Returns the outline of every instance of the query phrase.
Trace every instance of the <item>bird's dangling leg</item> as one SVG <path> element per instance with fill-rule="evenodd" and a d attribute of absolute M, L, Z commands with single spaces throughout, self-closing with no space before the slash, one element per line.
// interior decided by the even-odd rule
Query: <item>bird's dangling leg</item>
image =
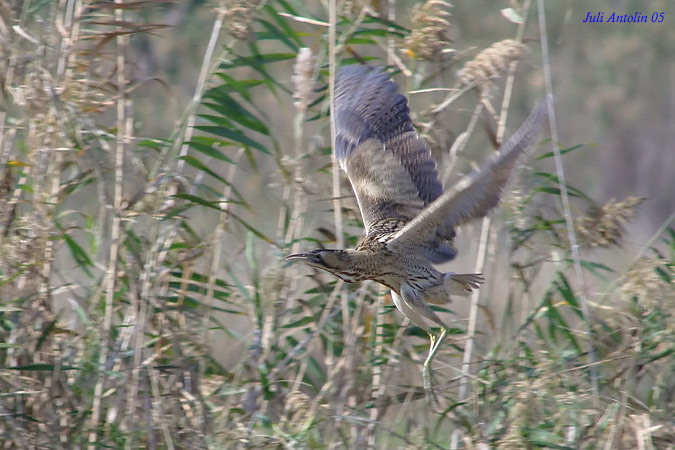
<path fill-rule="evenodd" d="M 426 330 L 430 338 L 430 344 L 429 353 L 423 365 L 423 382 L 426 398 L 433 405 L 440 405 L 433 387 L 432 378 L 430 373 L 432 360 L 448 334 L 448 328 L 440 318 L 433 312 L 429 306 L 422 298 L 419 292 L 406 284 L 401 287 L 401 295 L 391 294 L 394 302 L 398 309 L 415 324 Z M 425 318 L 441 328 L 441 333 L 437 336 L 433 333 L 425 322 Z"/>
<path fill-rule="evenodd" d="M 441 332 L 437 338 L 433 333 L 429 333 L 430 339 L 430 346 L 429 353 L 423 365 L 423 381 L 426 399 L 432 404 L 439 404 L 439 402 L 434 389 L 431 374 L 431 363 L 440 346 L 441 346 L 447 335 L 448 329 L 444 327 L 441 327 Z"/>

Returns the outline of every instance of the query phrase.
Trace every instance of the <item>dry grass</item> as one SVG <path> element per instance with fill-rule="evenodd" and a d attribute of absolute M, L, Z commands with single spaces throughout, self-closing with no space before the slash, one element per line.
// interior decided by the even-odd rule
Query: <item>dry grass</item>
<path fill-rule="evenodd" d="M 333 217 L 328 132 L 325 24 L 308 11 L 291 10 L 285 2 L 233 3 L 209 11 L 213 25 L 194 95 L 169 136 L 140 136 L 141 123 L 167 117 L 139 117 L 135 100 L 148 81 L 136 78 L 135 40 L 161 32 L 162 24 L 147 19 L 169 5 L 156 1 L 115 4 L 79 0 L 44 3 L 30 9 L 21 2 L 0 1 L 0 43 L 2 79 L 0 161 L 0 448 L 229 448 L 338 447 L 447 448 L 455 429 L 464 448 L 674 448 L 675 370 L 675 232 L 669 227 L 643 257 L 621 273 L 600 263 L 592 251 L 582 254 L 581 264 L 588 279 L 617 286 L 591 294 L 590 337 L 586 332 L 562 210 L 540 204 L 558 204 L 556 175 L 546 172 L 546 154 L 541 168 L 520 180 L 508 223 L 497 216 L 488 225 L 487 267 L 511 266 L 514 276 L 493 278 L 479 299 L 475 346 L 463 374 L 460 369 L 468 323 L 458 319 L 453 341 L 438 356 L 435 373 L 448 409 L 430 412 L 422 397 L 420 367 L 426 344 L 424 332 L 404 324 L 384 292 L 373 284 L 347 286 L 322 273 L 283 264 L 283 256 L 294 249 L 340 242 L 353 246 L 362 230 L 349 187 L 341 185 L 340 214 Z M 447 3 L 432 0 L 417 8 L 419 27 L 412 31 L 380 19 L 364 5 L 354 19 L 336 17 L 335 27 L 343 40 L 338 57 L 381 58 L 412 46 L 418 59 L 436 59 L 449 44 Z M 633 196 L 573 217 L 582 243 L 613 253 L 627 237 L 623 228 L 641 201 Z M 493 83 L 515 57 L 522 57 L 522 44 L 512 46 L 519 53 L 481 53 L 490 65 L 464 64 L 464 74 Z M 451 78 L 457 61 L 438 61 L 440 66 L 405 67 L 410 88 L 437 69 Z M 493 106 L 467 89 L 456 95 L 480 108 Z M 461 375 L 468 379 L 463 404 L 456 404 Z M 466 140 L 478 133 L 477 116 L 466 126 Z M 600 395 L 593 395 L 590 365 L 595 368 Z M 430 124 L 440 120 L 437 112 L 420 120 Z M 425 29 L 432 42 L 423 44 L 418 30 Z M 496 299 L 508 306 L 497 315 Z M 589 360 L 587 346 L 594 348 L 596 360 Z M 522 315 L 509 305 L 523 305 Z"/>

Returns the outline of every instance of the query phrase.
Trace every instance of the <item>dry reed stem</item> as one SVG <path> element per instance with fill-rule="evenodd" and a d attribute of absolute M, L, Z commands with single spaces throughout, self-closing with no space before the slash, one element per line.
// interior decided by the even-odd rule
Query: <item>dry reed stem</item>
<path fill-rule="evenodd" d="M 207 288 L 205 295 L 206 312 L 203 321 L 203 344 L 205 348 L 209 348 L 209 325 L 213 309 L 212 307 L 216 285 L 217 274 L 221 263 L 222 239 L 225 229 L 230 217 L 228 213 L 231 207 L 231 203 L 225 203 L 219 216 L 219 221 L 212 235 L 210 248 L 213 249 L 209 266 L 209 276 L 207 282 Z M 231 199 L 233 182 L 235 178 L 238 163 L 244 153 L 244 148 L 239 148 L 233 158 L 226 179 L 231 182 L 224 187 L 222 199 Z"/>
<path fill-rule="evenodd" d="M 371 410 L 369 414 L 369 419 L 371 422 L 366 429 L 366 435 L 364 440 L 369 448 L 374 448 L 376 442 L 375 423 L 379 422 L 379 417 L 382 411 L 381 404 L 384 398 L 387 385 L 383 383 L 385 367 L 381 364 L 375 366 L 372 373 L 370 390 L 367 397 L 376 405 Z M 384 286 L 378 284 L 377 289 L 379 294 L 374 306 L 375 310 L 375 328 L 371 331 L 374 335 L 374 346 L 372 356 L 374 358 L 383 354 L 384 348 L 384 342 L 383 333 L 378 330 L 384 330 L 384 306 L 382 300 L 387 290 Z M 395 43 L 394 39 L 390 37 L 387 41 L 387 58 L 390 65 L 394 62 L 400 67 L 402 67 L 404 73 L 409 72 L 403 63 L 395 52 Z M 395 0 L 388 0 L 387 19 L 394 24 L 396 17 Z"/>
<path fill-rule="evenodd" d="M 310 48 L 301 48 L 297 56 L 292 79 L 295 86 L 294 94 L 296 111 L 296 116 L 294 122 L 294 153 L 292 157 L 282 159 L 282 165 L 284 160 L 290 161 L 293 179 L 284 184 L 282 206 L 279 211 L 277 230 L 277 236 L 284 239 L 284 242 L 293 242 L 290 249 L 290 253 L 296 253 L 299 247 L 299 239 L 303 233 L 304 217 L 306 212 L 308 201 L 302 189 L 302 169 L 301 160 L 305 144 L 304 133 L 304 126 L 307 107 L 311 100 L 314 82 L 318 69 Z M 284 284 L 279 295 L 279 299 L 286 299 L 285 309 L 290 310 L 293 300 L 290 292 L 296 292 L 300 282 L 298 275 L 299 268 L 297 265 L 288 268 L 285 277 L 291 281 Z M 284 224 L 290 208 L 290 219 L 284 235 L 283 231 Z M 287 206 L 293 193 L 292 202 L 292 207 Z M 282 167 L 282 172 L 287 168 Z"/>
<path fill-rule="evenodd" d="M 90 450 L 95 449 L 97 440 L 104 383 L 107 376 L 106 369 L 110 346 L 112 342 L 111 336 L 114 298 L 120 236 L 120 212 L 122 200 L 123 167 L 125 150 L 128 140 L 132 136 L 127 136 L 127 112 L 126 98 L 123 92 L 126 80 L 125 53 L 128 41 L 128 36 L 120 33 L 117 37 L 117 54 L 116 63 L 118 96 L 117 101 L 117 133 L 114 154 L 114 185 L 113 202 L 111 210 L 112 216 L 110 255 L 106 273 L 105 292 L 105 311 L 103 327 L 103 337 L 98 364 L 98 379 L 94 391 L 94 400 L 92 406 L 92 414 L 90 422 L 89 445 Z M 122 8 L 115 8 L 115 19 L 120 24 L 123 20 L 123 12 Z M 122 0 L 115 0 L 115 4 L 122 4 Z"/>
<path fill-rule="evenodd" d="M 284 238 L 285 242 L 293 242 L 290 253 L 295 253 L 299 246 L 299 239 L 303 231 L 304 217 L 307 210 L 308 201 L 300 184 L 302 180 L 302 166 L 300 162 L 305 144 L 304 129 L 307 108 L 313 95 L 313 88 L 318 68 L 310 48 L 301 48 L 297 56 L 292 79 L 295 88 L 294 93 L 296 112 L 294 124 L 294 153 L 292 161 L 292 181 L 284 186 L 283 203 L 279 215 L 278 235 L 282 234 L 284 221 L 288 207 L 292 187 L 293 199 L 289 223 Z M 299 268 L 294 266 L 287 269 L 284 277 L 291 281 L 283 284 L 278 299 L 286 299 L 285 310 L 290 310 L 294 301 L 292 293 L 297 292 L 300 285 Z M 307 359 L 304 359 L 289 391 L 289 395 L 298 394 L 300 384 L 307 368 Z M 315 334 L 314 330 L 306 337 L 301 346 L 296 346 L 290 354 L 298 354 L 301 349 L 307 346 L 307 353 L 312 346 L 311 340 Z M 324 309 L 316 331 L 321 330 L 332 306 L 333 301 L 329 300 L 330 308 L 328 304 Z M 285 426 L 285 418 L 289 412 L 289 402 L 284 405 L 282 418 L 280 426 Z M 285 316 L 279 325 L 284 326 L 291 318 Z M 281 364 L 274 368 L 272 377 L 276 378 L 276 373 L 280 368 Z"/>
<path fill-rule="evenodd" d="M 467 332 L 467 341 L 464 350 L 461 372 L 470 374 L 470 364 L 472 356 L 475 332 L 480 296 L 480 290 L 475 290 L 471 295 L 471 299 Z M 483 218 L 479 242 L 478 255 L 474 271 L 476 273 L 484 273 L 484 266 L 488 256 L 488 243 L 491 227 L 491 218 L 488 216 Z M 503 62 L 509 65 L 509 70 L 505 87 L 500 117 L 500 123 L 505 123 L 512 90 L 517 58 Z M 457 402 L 463 402 L 467 395 L 469 377 L 463 376 L 460 380 Z M 453 431 L 451 438 L 450 449 L 456 449 L 460 439 L 460 429 L 456 427 Z M 524 34 L 526 19 L 519 25 L 515 42 L 520 43 Z M 530 0 L 526 0 L 522 7 L 522 17 L 526 18 L 529 12 Z M 497 136 L 497 141 L 501 143 L 505 129 L 502 125 L 497 131 L 503 134 Z"/>
<path fill-rule="evenodd" d="M 214 63 L 213 57 L 225 16 L 225 10 L 219 9 L 215 20 L 213 26 L 201 66 L 195 91 L 192 98 L 192 102 L 187 111 L 188 115 L 184 138 L 181 140 L 176 137 L 175 142 L 182 142 L 179 154 L 179 157 L 184 157 L 189 152 L 189 145 L 186 143 L 191 140 L 196 120 L 196 111 L 201 101 L 208 76 L 214 71 L 214 64 L 219 64 L 221 58 L 216 58 Z M 179 159 L 176 168 L 176 173 L 180 175 L 182 172 L 185 164 L 184 160 Z M 229 47 L 223 51 L 229 53 Z"/>
<path fill-rule="evenodd" d="M 146 262 L 140 277 L 141 286 L 140 301 L 144 304 L 150 301 L 155 307 L 157 302 L 151 293 L 153 288 L 155 278 L 167 257 L 171 245 L 177 234 L 179 223 L 169 223 L 162 226 L 158 236 L 154 241 L 152 246 L 146 257 Z M 224 12 L 221 8 L 216 17 L 205 52 L 196 88 L 192 98 L 192 102 L 186 111 L 188 117 L 184 139 L 180 140 L 177 136 L 174 142 L 183 142 L 180 152 L 181 157 L 187 154 L 189 147 L 186 143 L 190 140 L 193 132 L 196 118 L 196 108 L 201 100 L 208 75 L 212 72 L 212 64 L 215 48 L 222 25 Z M 168 177 L 162 177 L 158 190 L 163 193 L 170 187 Z M 180 175 L 184 167 L 184 160 L 180 159 L 177 164 L 175 173 Z M 150 173 L 156 173 L 159 166 Z"/>
<path fill-rule="evenodd" d="M 572 255 L 576 280 L 580 287 L 579 298 L 584 321 L 585 331 L 588 339 L 586 343 L 589 361 L 592 363 L 596 361 L 594 345 L 591 336 L 590 314 L 588 303 L 587 287 L 581 265 L 579 251 L 570 206 L 564 169 L 558 144 L 559 141 L 555 111 L 553 102 L 548 102 L 548 117 L 551 136 L 550 144 L 553 152 L 560 193 Z M 553 97 L 552 78 L 548 44 L 548 40 L 545 11 L 543 1 L 538 0 L 538 12 L 544 75 L 547 96 Z M 593 394 L 594 406 L 598 405 L 599 386 L 595 366 L 591 366 L 590 372 Z"/>
<path fill-rule="evenodd" d="M 335 117 L 334 112 L 335 78 L 337 65 L 336 56 L 337 46 L 336 33 L 337 9 L 336 0 L 329 0 L 328 4 L 329 8 L 329 21 L 328 40 L 329 62 L 329 78 L 330 122 L 330 127 L 331 143 L 335 143 L 336 132 L 334 120 L 331 119 Z M 334 151 L 331 152 L 332 172 L 332 185 L 334 224 L 336 237 L 336 244 L 338 248 L 344 248 L 344 230 L 342 214 L 340 179 L 340 168 Z M 346 290 L 342 289 L 340 292 L 340 303 L 342 311 L 343 328 L 344 338 L 349 342 L 352 338 L 348 320 L 349 314 L 348 296 Z M 352 436 L 356 431 L 355 425 L 351 425 Z M 338 364 L 333 365 L 334 369 L 340 366 L 341 359 Z M 329 367 L 331 363 L 331 357 L 326 363 Z M 326 385 L 333 384 L 327 381 Z M 333 371 L 333 376 L 338 372 Z"/>

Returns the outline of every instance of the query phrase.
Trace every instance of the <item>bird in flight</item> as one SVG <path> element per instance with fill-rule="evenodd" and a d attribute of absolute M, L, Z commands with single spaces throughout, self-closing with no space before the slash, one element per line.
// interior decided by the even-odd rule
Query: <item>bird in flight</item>
<path fill-rule="evenodd" d="M 390 288 L 393 302 L 399 311 L 413 323 L 426 331 L 430 338 L 430 349 L 423 366 L 424 393 L 431 402 L 435 399 L 429 366 L 450 329 L 429 305 L 449 304 L 451 295 L 467 296 L 484 281 L 482 274 L 442 273 L 433 266 L 452 260 L 457 252 L 453 244 L 456 228 L 472 220 L 484 217 L 496 205 L 519 158 L 534 142 L 545 107 L 544 101 L 534 110 L 522 125 L 479 170 L 475 171 L 444 192 L 429 147 L 413 127 L 406 98 L 398 92 L 398 86 L 384 70 L 365 66 L 347 66 L 340 71 L 335 84 L 333 119 L 336 131 L 334 149 L 337 160 L 349 179 L 362 214 L 366 235 L 355 249 L 319 249 L 287 256 L 287 260 L 296 260 L 329 272 L 350 283 L 366 280 L 373 280 Z M 429 324 L 440 327 L 440 333 L 436 335 Z"/>

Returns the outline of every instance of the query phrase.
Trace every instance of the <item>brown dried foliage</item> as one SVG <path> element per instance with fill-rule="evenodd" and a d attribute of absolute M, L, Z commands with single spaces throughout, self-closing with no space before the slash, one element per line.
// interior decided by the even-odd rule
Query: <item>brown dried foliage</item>
<path fill-rule="evenodd" d="M 458 71 L 458 77 L 463 84 L 469 85 L 473 84 L 479 86 L 484 87 L 490 84 L 492 80 L 499 77 L 508 67 L 510 63 L 519 59 L 525 50 L 525 46 L 520 42 L 510 39 L 505 39 L 494 44 L 490 47 L 480 52 L 473 60 L 466 63 L 464 67 Z"/>
<path fill-rule="evenodd" d="M 415 5 L 413 10 L 412 25 L 412 31 L 406 38 L 404 44 L 405 50 L 408 55 L 414 58 L 422 60 L 436 60 L 440 58 L 444 50 L 447 50 L 452 43 L 450 18 L 452 14 L 448 11 L 450 4 L 443 0 L 429 0 L 424 3 Z"/>

